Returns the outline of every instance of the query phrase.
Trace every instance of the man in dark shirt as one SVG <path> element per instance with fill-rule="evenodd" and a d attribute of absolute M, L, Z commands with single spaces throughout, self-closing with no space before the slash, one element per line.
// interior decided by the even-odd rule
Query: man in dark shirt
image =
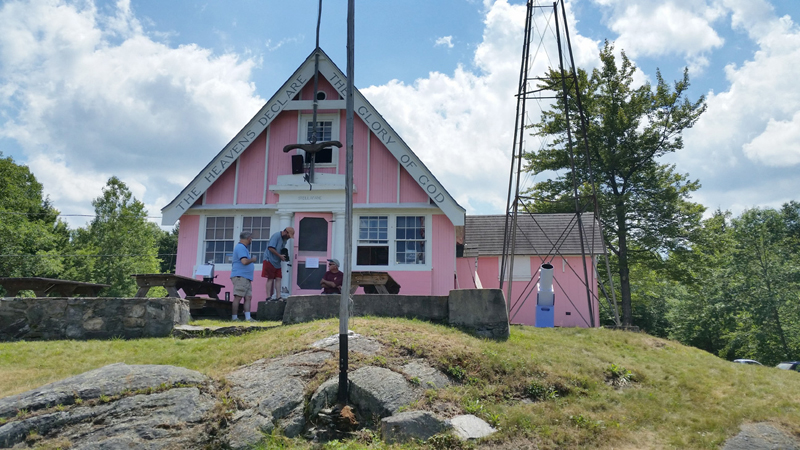
<path fill-rule="evenodd" d="M 319 284 L 323 287 L 323 294 L 341 294 L 341 288 L 343 281 L 343 273 L 339 269 L 339 261 L 336 259 L 328 259 L 328 267 L 329 269 L 325 274 Z"/>

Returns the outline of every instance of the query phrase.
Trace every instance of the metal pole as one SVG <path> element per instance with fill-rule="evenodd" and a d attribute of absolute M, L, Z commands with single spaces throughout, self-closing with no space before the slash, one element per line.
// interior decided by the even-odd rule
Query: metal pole
<path fill-rule="evenodd" d="M 586 168 L 589 175 L 592 188 L 594 214 L 594 218 L 603 236 L 605 235 L 602 231 L 602 224 L 600 221 L 600 214 L 598 202 L 598 197 L 594 173 L 591 169 L 591 155 L 588 144 L 588 127 L 585 112 L 582 104 L 579 80 L 572 50 L 570 36 L 567 22 L 564 1 L 561 5 L 562 10 L 562 14 L 565 18 L 564 28 L 570 58 L 572 75 L 574 82 L 576 98 L 583 137 L 583 145 L 586 158 Z M 605 264 L 613 301 L 613 308 L 615 323 L 617 327 L 621 327 L 621 323 L 619 317 L 613 278 L 610 271 L 610 267 L 607 250 L 605 245 L 603 245 L 603 255 L 605 259 Z"/>
<path fill-rule="evenodd" d="M 508 216 L 510 211 L 506 210 L 506 225 L 504 237 L 504 246 L 503 259 L 501 263 L 500 287 L 502 291 L 505 273 L 509 274 L 506 298 L 507 313 L 510 315 L 511 310 L 513 279 L 514 256 L 516 251 L 516 238 L 519 202 L 519 193 L 524 151 L 523 146 L 525 139 L 524 134 L 524 119 L 526 112 L 527 89 L 530 52 L 530 39 L 534 9 L 533 0 L 528 0 L 527 7 L 526 28 L 524 37 L 522 61 L 520 71 L 520 79 L 518 87 L 518 94 L 517 114 L 515 128 L 515 144 L 519 153 L 512 153 L 512 176 L 513 178 L 514 158 L 518 158 L 517 165 L 515 191 L 511 214 L 511 223 L 509 229 Z M 510 200 L 511 183 L 510 178 L 509 187 L 509 198 Z M 510 248 L 508 242 L 510 231 Z"/>
<path fill-rule="evenodd" d="M 318 13 L 318 18 L 316 30 L 315 68 L 314 74 L 313 97 L 313 103 L 312 130 L 311 143 L 313 144 L 317 143 L 318 139 L 317 132 L 318 132 L 317 119 L 318 101 L 317 97 L 319 69 L 319 43 L 320 29 L 322 10 L 322 0 L 319 0 Z M 316 153 L 311 153 L 310 165 L 308 181 L 312 185 L 315 181 L 315 157 Z"/>
<path fill-rule="evenodd" d="M 510 234 L 512 229 L 509 223 L 509 218 L 516 214 L 519 195 L 519 183 L 514 184 L 515 174 L 518 182 L 522 167 L 515 168 L 517 161 L 517 151 L 519 151 L 519 163 L 520 167 L 523 152 L 522 145 L 524 141 L 524 126 L 525 104 L 527 83 L 530 33 L 531 29 L 532 2 L 528 0 L 526 23 L 522 51 L 520 72 L 517 96 L 514 136 L 512 144 L 512 151 L 504 232 L 502 256 L 500 273 L 505 273 L 509 262 L 509 251 L 512 258 L 514 252 L 510 245 Z M 499 289 L 504 290 L 504 279 L 501 275 Z M 507 297 L 507 306 L 510 301 Z M 516 191 L 511 190 L 516 186 Z M 518 146 L 518 137 L 520 137 Z"/>
<path fill-rule="evenodd" d="M 569 153 L 572 176 L 576 217 L 578 225 L 582 259 L 584 276 L 591 327 L 595 327 L 595 321 L 587 269 L 584 236 L 584 230 L 581 215 L 581 209 L 579 199 L 577 172 L 574 160 L 573 145 L 569 112 L 569 99 L 564 67 L 558 16 L 557 2 L 553 2 L 557 43 L 559 56 L 559 66 L 563 97 L 565 122 L 567 137 L 568 138 L 567 147 Z M 578 82 L 577 78 L 574 82 Z M 566 23 L 566 16 L 564 20 Z"/>
<path fill-rule="evenodd" d="M 348 379 L 347 375 L 348 363 L 348 329 L 351 277 L 352 271 L 353 199 L 353 147 L 354 125 L 354 0 L 348 0 L 347 29 L 347 82 L 346 105 L 346 167 L 345 190 L 345 266 L 340 304 L 339 351 L 339 364 L 340 368 L 337 400 L 339 404 L 346 404 L 348 399 Z"/>

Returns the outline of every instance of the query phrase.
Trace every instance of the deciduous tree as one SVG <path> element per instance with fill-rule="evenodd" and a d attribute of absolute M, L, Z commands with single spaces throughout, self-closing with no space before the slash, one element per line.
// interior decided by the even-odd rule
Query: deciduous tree
<path fill-rule="evenodd" d="M 686 98 L 689 81 L 687 73 L 671 87 L 656 73 L 657 84 L 654 88 L 648 83 L 635 88 L 633 78 L 636 68 L 622 51 L 619 66 L 611 44 L 607 42 L 600 53 L 601 67 L 592 71 L 591 76 L 584 70 L 578 70 L 577 85 L 586 117 L 586 134 L 579 119 L 574 84 L 566 103 L 561 97 L 549 111 L 544 111 L 540 122 L 533 126 L 537 135 L 553 138 L 544 149 L 526 154 L 529 172 L 558 171 L 555 178 L 536 183 L 529 193 L 536 200 L 534 208 L 538 211 L 574 211 L 573 176 L 583 193 L 592 192 L 588 185 L 593 178 L 596 184 L 600 221 L 603 227 L 606 244 L 615 257 L 612 262 L 620 282 L 623 324 L 632 323 L 630 265 L 640 262 L 657 266 L 668 252 L 687 246 L 690 235 L 698 226 L 704 207 L 689 200 L 690 195 L 700 184 L 675 171 L 674 166 L 659 163 L 659 157 L 683 148 L 682 132 L 693 125 L 705 109 L 704 97 L 693 103 Z M 550 69 L 541 86 L 554 92 L 560 90 L 562 83 L 561 72 Z M 588 153 L 581 140 L 585 135 L 588 145 Z M 568 128 L 573 136 L 572 143 L 567 138 Z M 569 149 L 574 156 L 574 171 Z"/>
<path fill-rule="evenodd" d="M 12 157 L 4 157 L 0 152 L 0 276 L 12 277 L 27 276 L 39 276 L 50 277 L 57 276 L 62 269 L 62 261 L 59 255 L 62 248 L 66 245 L 68 237 L 66 224 L 58 219 L 59 212 L 51 205 L 49 199 L 43 196 L 43 188 L 27 166 L 16 164 Z"/>
<path fill-rule="evenodd" d="M 94 255 L 91 263 L 85 262 L 76 271 L 89 271 L 92 275 L 93 281 L 111 285 L 101 294 L 114 297 L 133 296 L 137 290 L 135 282 L 131 275 L 139 273 L 157 273 L 159 269 L 156 238 L 153 228 L 154 224 L 147 221 L 147 213 L 143 203 L 134 197 L 124 182 L 112 176 L 103 190 L 103 194 L 92 202 L 95 209 L 95 216 L 86 229 L 79 229 L 72 235 L 76 251 Z"/>

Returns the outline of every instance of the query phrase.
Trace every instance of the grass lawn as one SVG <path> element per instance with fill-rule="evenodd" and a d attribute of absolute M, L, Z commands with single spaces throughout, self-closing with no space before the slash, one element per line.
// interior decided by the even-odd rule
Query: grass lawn
<path fill-rule="evenodd" d="M 513 326 L 510 339 L 502 342 L 479 339 L 456 329 L 417 321 L 398 319 L 352 318 L 349 328 L 385 343 L 385 352 L 373 357 L 351 356 L 351 371 L 366 364 L 396 367 L 411 358 L 423 358 L 461 383 L 439 391 L 430 390 L 413 408 L 475 413 L 501 430 L 481 445 L 490 448 L 518 448 L 530 444 L 543 448 L 716 448 L 737 432 L 741 423 L 768 421 L 800 437 L 800 374 L 767 367 L 731 363 L 699 350 L 643 334 L 597 329 L 541 329 Z M 254 325 L 275 327 L 236 337 L 179 340 L 174 338 L 100 341 L 60 341 L 0 343 L 0 396 L 12 395 L 111 363 L 179 365 L 219 379 L 235 368 L 261 358 L 268 358 L 300 351 L 310 343 L 339 332 L 336 319 L 282 327 L 276 322 L 258 322 Z M 365 435 L 361 441 L 328 444 L 325 448 L 390 448 Z M 308 446 L 302 441 L 270 436 L 262 448 L 302 448 Z M 230 322 L 203 321 L 192 324 L 228 326 Z"/>

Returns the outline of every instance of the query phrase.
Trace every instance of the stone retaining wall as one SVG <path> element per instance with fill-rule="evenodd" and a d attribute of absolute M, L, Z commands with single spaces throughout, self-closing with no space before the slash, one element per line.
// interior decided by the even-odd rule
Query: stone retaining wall
<path fill-rule="evenodd" d="M 449 296 L 417 296 L 374 294 L 354 295 L 351 315 L 357 316 L 402 317 L 444 323 L 469 329 L 481 336 L 505 340 L 509 335 L 509 326 L 504 293 L 498 289 L 452 290 Z M 307 295 L 289 297 L 282 312 L 283 324 L 292 324 L 338 317 L 339 311 L 340 295 Z M 281 320 L 278 314 L 278 305 L 268 305 L 259 302 L 258 316 L 259 320 Z"/>
<path fill-rule="evenodd" d="M 0 298 L 0 341 L 19 340 L 90 339 L 161 337 L 170 336 L 173 326 L 188 323 L 190 317 L 189 303 L 185 300 L 177 298 L 76 298 Z"/>

